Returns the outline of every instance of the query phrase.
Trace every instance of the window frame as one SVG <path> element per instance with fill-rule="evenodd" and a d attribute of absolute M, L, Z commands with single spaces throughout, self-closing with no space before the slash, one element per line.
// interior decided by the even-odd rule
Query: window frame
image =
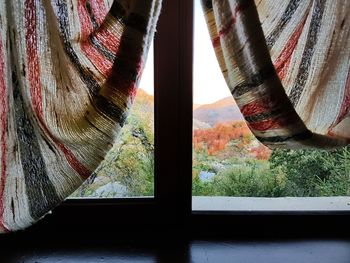
<path fill-rule="evenodd" d="M 142 224 L 184 224 L 188 221 L 191 214 L 192 150 L 192 68 L 193 2 L 186 0 L 173 1 L 169 0 L 164 0 L 154 40 L 154 62 L 155 146 L 155 154 L 154 197 L 128 198 L 94 198 L 68 199 L 38 224 L 48 230 L 54 225 L 56 229 L 83 229 L 92 221 L 96 224 L 113 225 L 116 221 L 128 224 L 139 224 L 142 217 Z M 84 222 L 83 218 L 89 218 L 88 222 Z"/>
<path fill-rule="evenodd" d="M 215 211 L 192 211 L 192 135 L 193 101 L 192 80 L 194 0 L 163 0 L 162 10 L 157 27 L 154 43 L 155 128 L 155 198 L 82 199 L 68 199 L 51 214 L 33 228 L 50 232 L 55 231 L 85 231 L 100 225 L 115 229 L 116 224 L 143 228 L 148 225 L 156 227 L 174 225 L 185 227 L 192 233 L 200 235 L 219 231 L 229 235 L 234 234 L 238 236 L 261 235 L 266 236 L 291 235 L 349 235 L 345 227 L 350 218 L 350 212 L 344 211 Z M 319 223 L 323 225 L 322 232 L 319 227 Z"/>

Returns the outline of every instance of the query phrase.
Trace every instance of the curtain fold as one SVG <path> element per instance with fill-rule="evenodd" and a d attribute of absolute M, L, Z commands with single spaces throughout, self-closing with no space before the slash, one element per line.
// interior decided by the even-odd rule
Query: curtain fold
<path fill-rule="evenodd" d="M 349 16 L 350 2 L 339 0 L 286 0 L 280 1 L 266 0 L 201 0 L 213 46 L 221 69 L 229 88 L 252 132 L 261 142 L 271 148 L 327 148 L 340 147 L 350 143 L 350 22 Z"/>
<path fill-rule="evenodd" d="M 138 83 L 154 33 L 161 6 L 161 0 L 50 0 L 0 1 L 0 202 L 0 233 L 22 229 L 30 225 L 41 218 L 79 187 L 83 181 L 91 175 L 113 144 L 124 122 L 135 95 Z"/>

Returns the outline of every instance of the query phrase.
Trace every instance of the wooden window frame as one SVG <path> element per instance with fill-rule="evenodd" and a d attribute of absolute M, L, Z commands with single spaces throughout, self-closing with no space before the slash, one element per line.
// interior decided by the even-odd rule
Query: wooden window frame
<path fill-rule="evenodd" d="M 142 230 L 146 226 L 156 227 L 174 225 L 184 227 L 193 233 L 200 234 L 220 231 L 230 235 L 243 236 L 260 235 L 267 236 L 290 235 L 327 235 L 348 236 L 347 224 L 350 218 L 350 213 L 345 211 L 272 211 L 241 211 L 237 212 L 227 211 L 216 212 L 206 211 L 193 212 L 191 207 L 192 195 L 192 107 L 193 101 L 192 86 L 194 1 L 188 0 L 163 0 L 163 5 L 154 42 L 155 120 L 155 198 L 88 199 L 70 199 L 55 209 L 53 213 L 33 227 L 33 231 L 71 231 L 102 230 L 96 226 L 101 226 L 112 231 L 117 231 L 115 225 L 126 226 L 138 227 Z"/>
<path fill-rule="evenodd" d="M 80 199 L 68 199 L 43 220 L 38 223 L 37 227 L 50 231 L 54 228 L 62 230 L 83 230 L 92 225 L 108 225 L 112 226 L 117 222 L 121 224 L 153 225 L 164 224 L 186 224 L 191 214 L 192 147 L 192 74 L 193 2 L 186 0 L 164 0 L 162 10 L 157 27 L 154 43 L 154 61 L 155 145 L 155 186 L 154 198 L 121 198 L 111 199 L 107 198 L 95 199 L 86 198 Z"/>

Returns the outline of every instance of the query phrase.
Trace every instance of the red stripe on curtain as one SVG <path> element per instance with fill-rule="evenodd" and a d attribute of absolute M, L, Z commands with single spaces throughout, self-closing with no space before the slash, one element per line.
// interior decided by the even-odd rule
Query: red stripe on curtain
<path fill-rule="evenodd" d="M 93 31 L 93 27 L 90 20 L 90 17 L 86 9 L 86 0 L 79 0 L 81 1 L 77 1 L 78 14 L 80 22 L 80 28 L 81 26 L 80 32 L 81 38 L 80 36 L 80 41 L 86 41 L 86 40 L 88 37 Z"/>
<path fill-rule="evenodd" d="M 42 89 L 40 81 L 40 71 L 39 60 L 37 50 L 37 34 L 36 30 L 37 24 L 36 8 L 36 4 L 35 0 L 27 0 L 25 3 L 25 19 L 26 39 L 27 61 L 29 70 L 28 75 L 29 75 L 30 91 L 33 109 L 38 118 L 40 124 L 42 128 L 47 135 L 58 147 L 64 154 L 66 159 L 71 167 L 83 178 L 87 178 L 92 173 L 82 164 L 81 164 L 70 150 L 56 138 L 54 137 L 48 128 L 45 123 L 43 112 L 42 101 Z"/>
<path fill-rule="evenodd" d="M 252 122 L 248 123 L 248 126 L 255 130 L 260 131 L 264 131 L 276 129 L 284 128 L 289 125 L 292 125 L 299 120 L 295 119 L 297 118 L 293 118 L 293 116 L 285 116 L 281 117 L 278 117 L 256 122 Z"/>
<path fill-rule="evenodd" d="M 241 12 L 245 10 L 251 6 L 255 2 L 250 1 L 243 4 L 240 4 L 236 6 L 232 13 L 234 13 L 233 14 L 231 18 L 227 24 L 219 31 L 219 35 L 212 40 L 213 46 L 216 47 L 220 44 L 220 38 L 224 36 L 228 33 L 229 33 L 233 26 L 236 22 L 237 17 L 239 14 Z"/>
<path fill-rule="evenodd" d="M 83 53 L 103 76 L 106 77 L 110 74 L 113 66 L 113 63 L 109 61 L 101 55 L 99 51 L 94 48 L 89 40 L 89 36 L 93 33 L 93 26 L 88 12 L 86 9 L 86 0 L 82 1 L 78 1 L 78 14 L 80 22 L 81 32 L 81 42 L 80 46 Z"/>
<path fill-rule="evenodd" d="M 280 54 L 276 60 L 274 62 L 274 66 L 279 77 L 282 81 L 284 79 L 288 71 L 292 55 L 297 45 L 299 39 L 304 27 L 306 20 L 307 16 L 306 14 L 304 18 L 293 33 Z"/>
<path fill-rule="evenodd" d="M 85 55 L 100 73 L 106 78 L 110 75 L 111 71 L 112 71 L 113 63 L 100 54 L 101 53 L 93 47 L 89 41 L 85 41 L 81 43 L 81 48 Z"/>
<path fill-rule="evenodd" d="M 271 108 L 275 108 L 272 106 L 276 104 L 271 101 L 271 97 L 270 96 L 266 96 L 259 99 L 245 105 L 240 108 L 241 113 L 245 116 L 248 116 L 257 114 L 265 112 L 271 109 Z"/>
<path fill-rule="evenodd" d="M 25 25 L 26 31 L 25 35 L 26 41 L 26 49 L 27 55 L 28 71 L 30 88 L 30 92 L 32 101 L 33 109 L 40 119 L 44 118 L 43 117 L 42 97 L 40 79 L 39 80 L 40 74 L 39 63 L 37 51 L 38 48 L 36 26 L 37 28 L 37 16 L 36 5 L 35 0 L 27 0 L 25 3 Z"/>
<path fill-rule="evenodd" d="M 100 26 L 103 22 L 107 14 L 107 9 L 106 11 L 104 0 L 91 0 L 90 3 L 91 9 L 95 19 L 96 19 L 97 24 Z"/>
<path fill-rule="evenodd" d="M 95 37 L 99 42 L 113 53 L 115 53 L 118 51 L 120 44 L 120 39 L 119 39 L 113 34 L 112 34 L 103 24 L 96 32 L 94 35 Z"/>

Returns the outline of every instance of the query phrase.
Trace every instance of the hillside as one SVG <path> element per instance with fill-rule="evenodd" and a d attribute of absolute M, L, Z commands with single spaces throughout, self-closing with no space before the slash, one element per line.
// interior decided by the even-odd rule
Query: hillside
<path fill-rule="evenodd" d="M 227 97 L 211 104 L 206 104 L 200 106 L 194 109 L 193 115 L 194 119 L 202 123 L 206 123 L 213 127 L 218 123 L 227 122 L 242 120 L 243 118 L 240 112 L 238 107 L 232 97 Z"/>
<path fill-rule="evenodd" d="M 153 195 L 154 159 L 154 105 L 153 96 L 148 94 L 143 89 L 138 89 L 137 95 L 129 113 L 127 120 L 122 128 L 114 145 L 107 155 L 105 159 L 96 171 L 94 176 L 91 177 L 71 196 L 76 197 L 110 197 L 151 196 Z"/>
<path fill-rule="evenodd" d="M 223 123 L 235 121 L 239 121 L 243 119 L 238 107 L 232 97 L 227 97 L 210 104 L 203 104 L 205 105 L 195 104 L 193 106 L 193 126 L 194 130 L 201 129 L 207 129 L 213 127 L 219 123 Z M 135 101 L 132 107 L 132 112 L 137 112 L 142 115 L 144 113 L 153 114 L 154 106 L 154 97 L 143 90 L 139 87 Z"/>
<path fill-rule="evenodd" d="M 141 114 L 146 111 L 147 112 L 152 112 L 153 114 L 154 108 L 154 97 L 142 89 L 140 87 L 137 91 L 137 95 L 136 95 L 134 103 L 132 106 L 132 110 L 133 112 L 137 112 Z"/>

